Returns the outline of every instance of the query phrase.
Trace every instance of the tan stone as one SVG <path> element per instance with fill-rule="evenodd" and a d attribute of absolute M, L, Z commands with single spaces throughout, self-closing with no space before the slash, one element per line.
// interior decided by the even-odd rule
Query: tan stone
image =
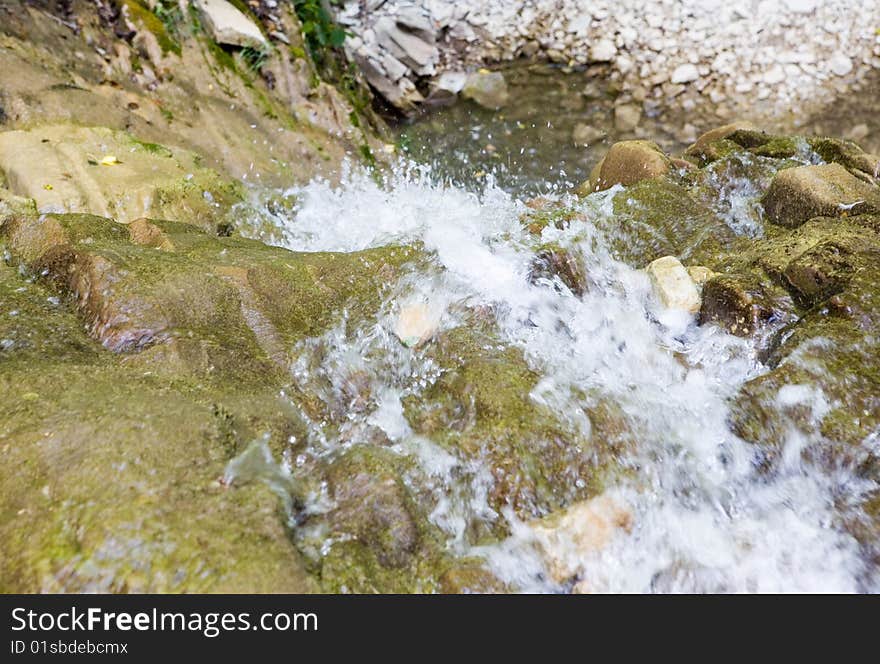
<path fill-rule="evenodd" d="M 562 583 L 579 574 L 585 557 L 598 552 L 609 544 L 615 535 L 631 530 L 633 517 L 630 509 L 616 498 L 606 494 L 602 494 L 591 499 L 573 504 L 562 512 L 556 513 L 531 524 L 537 545 L 546 562 L 549 573 L 555 582 Z"/>
<path fill-rule="evenodd" d="M 145 218 L 139 218 L 129 223 L 128 227 L 130 239 L 135 244 L 157 248 L 166 251 L 173 251 L 175 247 L 165 233 L 154 224 Z"/>
<path fill-rule="evenodd" d="M 676 257 L 667 256 L 658 259 L 649 264 L 647 270 L 654 291 L 661 303 L 667 308 L 685 311 L 691 313 L 696 313 L 700 310 L 701 300 L 697 285 L 688 272 Z"/>
<path fill-rule="evenodd" d="M 703 285 L 717 273 L 704 266 L 689 266 L 686 271 L 698 288 L 702 288 Z"/>
<path fill-rule="evenodd" d="M 402 307 L 394 324 L 393 332 L 405 346 L 412 347 L 421 346 L 434 336 L 439 325 L 440 315 L 425 303 L 407 304 Z"/>

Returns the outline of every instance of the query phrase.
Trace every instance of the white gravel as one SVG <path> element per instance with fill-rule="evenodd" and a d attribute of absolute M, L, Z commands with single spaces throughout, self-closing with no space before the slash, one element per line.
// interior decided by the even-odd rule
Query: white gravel
<path fill-rule="evenodd" d="M 381 76 L 401 106 L 422 101 L 413 84 L 446 71 L 468 69 L 521 56 L 546 58 L 559 63 L 589 65 L 605 61 L 610 78 L 622 81 L 624 89 L 645 86 L 648 105 L 658 103 L 692 106 L 708 98 L 721 118 L 747 112 L 751 117 L 815 108 L 860 82 L 871 68 L 880 68 L 880 2 L 872 0 L 527 0 L 519 3 L 506 0 L 347 0 L 338 10 L 337 18 L 355 35 L 348 40 L 349 53 L 375 66 L 373 77 Z M 422 41 L 412 58 L 405 51 L 415 44 L 412 37 Z"/>

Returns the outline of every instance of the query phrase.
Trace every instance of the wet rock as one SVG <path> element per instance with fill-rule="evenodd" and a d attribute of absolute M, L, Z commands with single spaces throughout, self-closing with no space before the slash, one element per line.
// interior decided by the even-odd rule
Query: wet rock
<path fill-rule="evenodd" d="M 817 152 L 825 161 L 841 164 L 855 174 L 870 183 L 880 183 L 880 155 L 865 153 L 855 142 L 824 137 L 822 138 L 809 138 L 808 142 L 811 148 Z"/>
<path fill-rule="evenodd" d="M 582 566 L 584 559 L 599 552 L 617 535 L 628 533 L 632 528 L 633 516 L 630 510 L 618 499 L 607 494 L 603 494 L 592 499 L 574 504 L 562 511 L 530 524 L 537 544 L 545 560 L 551 578 L 557 583 L 565 583 L 583 572 Z"/>
<path fill-rule="evenodd" d="M 701 290 L 704 284 L 716 274 L 715 272 L 708 268 L 703 266 L 687 266 L 687 272 L 697 287 L 697 288 Z"/>
<path fill-rule="evenodd" d="M 831 240 L 817 244 L 812 247 L 790 262 L 783 273 L 789 287 L 802 306 L 811 307 L 842 291 L 847 284 L 855 268 L 852 252 L 845 242 Z"/>
<path fill-rule="evenodd" d="M 381 565 L 392 568 L 399 568 L 407 564 L 420 543 L 418 529 L 412 515 L 409 495 L 401 479 L 392 471 L 396 463 L 391 452 L 356 448 L 334 463 L 330 470 L 328 482 L 336 507 L 327 515 L 330 531 L 337 536 L 353 536 L 373 551 Z"/>
<path fill-rule="evenodd" d="M 411 303 L 401 307 L 394 324 L 393 330 L 395 335 L 405 346 L 415 348 L 421 346 L 432 338 L 438 329 L 442 312 L 424 303 Z"/>
<path fill-rule="evenodd" d="M 743 275 L 719 275 L 710 279 L 703 285 L 699 319 L 700 324 L 719 324 L 732 334 L 745 336 L 755 333 L 763 326 L 773 322 L 780 322 L 785 320 L 791 308 L 785 297 L 776 290 L 769 288 L 758 279 Z"/>
<path fill-rule="evenodd" d="M 159 344 L 186 353 L 184 346 L 201 346 L 214 363 L 213 371 L 242 371 L 237 366 L 250 360 L 252 372 L 266 371 L 269 357 L 279 364 L 285 363 L 285 347 L 330 323 L 335 305 L 370 291 L 369 300 L 378 294 L 377 285 L 394 272 L 392 265 L 409 254 L 403 249 L 391 249 L 375 262 L 355 254 L 296 254 L 251 240 L 212 237 L 187 224 L 144 219 L 125 225 L 97 216 L 68 214 L 42 216 L 19 215 L 9 220 L 0 228 L 15 259 L 66 295 L 71 295 L 92 336 L 115 352 L 137 352 Z M 178 357 L 185 367 L 193 359 L 195 372 L 205 369 L 196 356 Z"/>
<path fill-rule="evenodd" d="M 501 72 L 478 71 L 469 75 L 461 91 L 463 97 L 469 99 L 486 108 L 496 111 L 506 105 L 509 99 L 507 84 Z"/>
<path fill-rule="evenodd" d="M 470 594 L 503 593 L 511 591 L 504 583 L 477 561 L 470 563 L 461 563 L 446 571 L 440 578 L 440 591 L 448 594 Z"/>
<path fill-rule="evenodd" d="M 128 228 L 130 240 L 135 244 L 161 249 L 165 251 L 174 251 L 174 245 L 168 237 L 159 227 L 152 223 L 146 218 L 140 218 L 134 220 L 128 224 Z"/>
<path fill-rule="evenodd" d="M 465 85 L 468 75 L 464 72 L 453 72 L 445 72 L 431 82 L 431 92 L 428 98 L 428 102 L 442 104 L 453 102 Z"/>
<path fill-rule="evenodd" d="M 590 191 L 598 191 L 607 189 L 616 184 L 631 185 L 643 180 L 657 177 L 666 174 L 670 168 L 670 161 L 655 143 L 642 140 L 616 142 L 590 174 Z"/>
<path fill-rule="evenodd" d="M 439 378 L 418 397 L 404 399 L 405 417 L 416 433 L 426 435 L 466 463 L 479 459 L 491 479 L 487 499 L 491 508 L 499 514 L 496 518 L 475 520 L 468 527 L 475 537 L 482 535 L 505 536 L 510 532 L 499 511 L 506 507 L 512 508 L 521 518 L 532 518 L 570 502 L 591 497 L 599 483 L 599 477 L 616 463 L 599 443 L 583 439 L 579 433 L 562 428 L 547 408 L 535 402 L 530 395 L 539 377 L 527 365 L 520 350 L 500 343 L 483 325 L 475 322 L 470 325 L 444 331 L 428 349 L 427 354 L 441 370 Z"/>
<path fill-rule="evenodd" d="M 664 307 L 683 311 L 694 314 L 699 311 L 701 302 L 699 290 L 688 272 L 677 258 L 669 255 L 655 260 L 647 266 L 647 270 L 654 292 Z"/>
<path fill-rule="evenodd" d="M 318 591 L 278 514 L 278 497 L 260 482 L 230 489 L 217 482 L 228 460 L 227 437 L 218 437 L 214 405 L 220 403 L 233 421 L 246 420 L 280 440 L 286 439 L 277 410 L 277 385 L 246 380 L 189 380 L 184 373 L 165 378 L 157 366 L 132 366 L 106 351 L 86 334 L 80 318 L 50 288 L 22 277 L 18 270 L 0 262 L 0 309 L 18 311 L 18 316 L 0 316 L 0 339 L 13 341 L 0 347 L 0 432 L 3 462 L 27 471 L 0 474 L 0 508 L 6 516 L 0 523 L 0 587 L 11 592 L 95 593 L 248 592 L 311 592 Z"/>
<path fill-rule="evenodd" d="M 162 218 L 182 218 L 207 229 L 213 229 L 232 205 L 243 200 L 239 188 L 213 171 L 200 166 L 197 156 L 186 151 L 138 141 L 127 134 L 102 128 L 75 127 L 68 125 L 52 125 L 24 131 L 11 131 L 0 134 L 0 168 L 5 174 L 10 188 L 15 193 L 35 200 L 39 211 L 45 213 L 83 212 L 128 221 L 147 216 Z"/>
<path fill-rule="evenodd" d="M 243 47 L 247 46 L 254 47 L 267 46 L 268 42 L 257 25 L 241 11 L 232 4 L 224 0 L 195 0 L 195 4 L 198 8 L 205 24 L 216 43 Z"/>
<path fill-rule="evenodd" d="M 855 177 L 839 164 L 834 163 L 818 166 L 804 166 L 786 169 L 777 174 L 763 198 L 762 205 L 770 220 L 785 227 L 794 228 L 815 217 L 851 215 L 880 210 L 880 188 L 870 185 Z"/>
<path fill-rule="evenodd" d="M 580 263 L 571 252 L 560 247 L 547 247 L 538 251 L 530 267 L 529 278 L 530 283 L 537 283 L 543 280 L 552 282 L 557 279 L 569 289 L 574 295 L 581 296 L 587 291 L 586 277 Z"/>

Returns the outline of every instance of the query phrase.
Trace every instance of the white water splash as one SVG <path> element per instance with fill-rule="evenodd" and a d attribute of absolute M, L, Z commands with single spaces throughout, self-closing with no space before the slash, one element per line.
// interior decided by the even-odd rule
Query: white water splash
<path fill-rule="evenodd" d="M 784 442 L 783 464 L 773 477 L 761 475 L 754 465 L 754 450 L 728 429 L 728 400 L 746 381 L 765 371 L 750 343 L 711 326 L 699 327 L 689 318 L 670 316 L 653 300 L 645 274 L 612 258 L 594 224 L 577 221 L 564 231 L 548 226 L 541 240 L 567 247 L 587 269 L 592 287 L 580 298 L 560 284 L 528 283 L 533 242 L 518 220 L 525 206 L 490 184 L 480 196 L 452 186 L 434 184 L 428 171 L 405 168 L 382 187 L 363 175 L 348 174 L 338 188 L 318 181 L 296 191 L 301 209 L 283 227 L 284 243 L 289 249 L 351 251 L 387 244 L 420 242 L 436 256 L 436 270 L 404 277 L 394 297 L 428 297 L 447 305 L 460 301 L 493 307 L 502 340 L 519 347 L 542 379 L 531 397 L 553 408 L 565 425 L 588 431 L 590 424 L 576 401 L 588 393 L 615 401 L 626 415 L 639 441 L 632 463 L 639 472 L 616 490 L 634 514 L 632 531 L 619 533 L 607 547 L 583 557 L 578 575 L 592 591 L 856 591 L 862 564 L 853 538 L 833 528 L 832 489 L 842 481 L 802 462 L 800 451 L 809 442 L 794 426 Z M 515 587 L 529 591 L 554 591 L 526 526 L 507 514 L 514 535 L 497 545 L 475 548 L 466 540 L 466 523 L 473 518 L 497 518 L 486 499 L 492 480 L 486 467 L 467 465 L 425 438 L 414 436 L 403 414 L 402 399 L 434 381 L 438 371 L 416 351 L 402 347 L 391 335 L 394 302 L 388 303 L 375 326 L 346 336 L 339 327 L 324 338 L 328 349 L 320 370 L 336 391 L 354 368 L 368 373 L 376 405 L 346 414 L 349 433 L 373 426 L 383 431 L 398 452 L 413 456 L 432 480 L 436 506 L 431 519 L 449 534 L 452 551 L 484 556 L 497 574 Z M 594 194 L 580 204 L 590 218 L 610 218 L 612 191 Z M 823 408 L 823 396 L 792 386 L 778 395 L 782 403 L 808 402 L 814 410 Z M 452 314 L 441 319 L 440 329 L 458 324 Z M 293 372 L 305 380 L 310 369 L 301 365 Z M 342 438 L 324 447 L 345 444 Z"/>

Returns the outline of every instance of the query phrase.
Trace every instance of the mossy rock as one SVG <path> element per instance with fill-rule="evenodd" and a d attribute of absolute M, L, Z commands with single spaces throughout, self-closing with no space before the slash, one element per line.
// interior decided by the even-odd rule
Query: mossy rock
<path fill-rule="evenodd" d="M 428 351 L 428 356 L 440 365 L 441 377 L 420 395 L 404 401 L 405 415 L 416 433 L 428 435 L 465 463 L 478 459 L 486 464 L 492 476 L 492 485 L 488 497 L 490 506 L 497 511 L 509 505 L 522 517 L 538 516 L 600 491 L 608 474 L 617 471 L 617 458 L 609 452 L 613 446 L 600 438 L 601 429 L 591 438 L 574 429 L 563 428 L 553 414 L 530 397 L 539 376 L 527 366 L 520 350 L 500 344 L 488 330 L 459 327 L 444 333 Z M 504 535 L 507 525 L 497 520 L 470 524 L 474 537 Z"/>
<path fill-rule="evenodd" d="M 639 267 L 665 255 L 676 255 L 683 261 L 712 266 L 724 251 L 735 244 L 736 236 L 711 208 L 692 197 L 687 186 L 668 177 L 641 181 L 614 196 L 614 221 L 616 227 L 607 229 L 612 249 L 621 260 Z"/>
<path fill-rule="evenodd" d="M 18 216 L 2 227 L 14 256 L 27 268 L 74 301 L 93 337 L 115 352 L 134 352 L 159 346 L 150 353 L 150 361 L 169 360 L 173 369 L 188 365 L 196 372 L 260 376 L 286 363 L 288 350 L 298 340 L 325 330 L 346 307 L 354 320 L 377 307 L 382 289 L 393 279 L 396 269 L 415 254 L 406 248 L 390 247 L 348 254 L 291 252 L 239 237 L 215 238 L 187 224 L 157 220 L 142 220 L 126 226 L 94 215 Z"/>
<path fill-rule="evenodd" d="M 5 592 L 302 592 L 315 589 L 296 550 L 290 545 L 275 495 L 260 485 L 227 490 L 218 481 L 231 451 L 226 437 L 235 434 L 218 425 L 217 403 L 227 403 L 231 414 L 247 401 L 247 419 L 259 429 L 272 431 L 285 418 L 274 401 L 277 389 L 268 385 L 257 389 L 230 381 L 222 387 L 183 377 L 169 378 L 125 364 L 86 335 L 76 314 L 41 285 L 24 280 L 15 269 L 0 264 L 0 300 L 16 314 L 0 320 L 0 455 L 4 464 L 18 471 L 4 474 L 0 494 L 0 549 L 0 587 Z"/>

